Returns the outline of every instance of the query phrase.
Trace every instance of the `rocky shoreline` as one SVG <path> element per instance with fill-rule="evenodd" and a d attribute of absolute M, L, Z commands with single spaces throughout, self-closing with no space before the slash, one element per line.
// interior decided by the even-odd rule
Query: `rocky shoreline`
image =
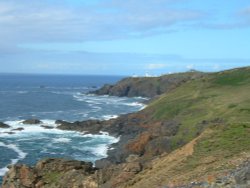
<path fill-rule="evenodd" d="M 229 116 L 222 116 L 228 112 L 232 112 L 232 117 L 236 112 L 247 118 L 247 110 L 233 111 L 231 91 L 242 95 L 234 87 L 228 92 L 228 85 L 225 86 L 226 90 L 221 90 L 216 84 L 220 83 L 227 84 L 224 80 L 235 76 L 240 83 L 248 83 L 250 68 L 227 71 L 212 75 L 196 72 L 169 75 L 156 78 L 131 78 L 123 80 L 114 86 L 105 86 L 93 93 L 98 94 L 103 94 L 123 96 L 139 96 L 158 98 L 150 102 L 149 107 L 138 112 L 120 116 L 115 119 L 101 121 L 95 120 L 69 122 L 57 120 L 57 129 L 81 132 L 85 134 L 99 134 L 106 131 L 110 136 L 119 137 L 119 142 L 111 145 L 107 158 L 95 161 L 95 165 L 90 163 L 61 159 L 46 159 L 38 162 L 36 166 L 30 167 L 23 165 L 17 165 L 11 166 L 3 181 L 2 188 L 66 188 L 70 187 L 83 188 L 95 188 L 100 187 L 104 188 L 133 187 L 141 188 L 141 183 L 151 183 L 156 187 L 226 187 L 238 187 L 247 188 L 250 184 L 250 168 L 249 157 L 243 153 L 249 153 L 247 144 L 242 146 L 242 150 L 237 150 L 230 154 L 233 149 L 228 144 L 226 150 L 223 145 L 210 144 L 210 138 L 217 139 L 223 143 L 241 143 L 242 135 L 246 137 L 249 127 L 247 123 L 238 126 L 241 131 L 233 132 L 236 128 L 228 123 Z M 222 115 L 218 117 L 213 106 L 206 112 L 211 99 L 220 104 L 221 99 L 215 97 L 219 96 L 223 97 L 229 95 L 225 102 L 229 102 L 228 107 L 222 108 Z M 165 179 L 173 179 L 167 176 L 174 174 L 177 180 L 182 171 L 178 169 L 184 169 L 183 183 L 173 184 Z M 214 174 L 220 171 L 224 173 L 205 181 L 190 181 L 199 177 L 201 179 L 210 174 L 212 169 Z M 241 160 L 237 165 L 226 166 L 237 154 Z M 200 148 L 199 153 L 194 153 L 194 146 L 198 140 L 206 146 Z M 222 168 L 217 170 L 217 166 L 208 166 L 217 163 L 217 157 Z M 40 123 L 40 120 L 28 120 L 24 123 Z M 221 149 L 229 153 L 224 161 L 223 155 Z M 161 165 L 167 165 L 168 171 L 161 169 Z M 163 174 L 161 178 L 157 176 L 151 179 L 157 173 L 161 174 L 161 170 Z M 163 93 L 171 94 L 164 97 L 157 97 Z M 211 93 L 211 87 L 216 91 L 216 95 Z M 239 134 L 235 139 L 231 140 L 235 133 Z M 205 158 L 200 164 L 197 160 Z M 189 171 L 189 180 L 185 177 Z M 248 102 L 248 98 L 243 95 L 244 99 Z M 249 88 L 243 85 L 241 89 Z M 211 147 L 216 153 L 211 153 Z M 219 148 L 218 153 L 214 145 Z M 189 157 L 195 154 L 194 159 Z M 192 174 L 193 170 L 198 174 Z M 167 162 L 162 164 L 161 160 Z M 203 157 L 199 155 L 205 153 Z M 206 129 L 207 133 L 203 135 Z M 244 74 L 248 76 L 242 77 Z"/>
<path fill-rule="evenodd" d="M 163 144 L 169 140 L 166 138 L 177 133 L 178 127 L 178 123 L 173 121 L 161 122 L 154 122 L 147 118 L 149 116 L 143 111 L 139 112 L 120 116 L 119 118 L 101 121 L 97 120 L 77 121 L 72 123 L 60 120 L 56 120 L 57 129 L 68 131 L 78 131 L 87 134 L 101 134 L 101 132 L 107 132 L 110 136 L 119 137 L 119 142 L 115 143 L 109 147 L 113 149 L 108 151 L 108 157 L 95 162 L 95 168 L 88 162 L 89 168 L 95 173 L 91 174 L 87 174 L 81 170 L 81 173 L 76 175 L 80 179 L 85 179 L 86 176 L 88 181 L 91 176 L 91 184 L 105 187 L 116 187 L 130 179 L 149 165 L 150 160 L 161 152 L 170 152 L 171 148 Z M 44 176 L 40 174 L 40 171 L 45 174 L 55 170 L 58 166 L 68 166 L 68 161 L 61 159 L 48 159 L 43 162 L 39 161 L 35 167 L 29 167 L 25 165 L 17 165 L 9 166 L 9 171 L 6 175 L 3 180 L 2 188 L 17 187 L 53 187 L 51 182 L 47 182 L 40 178 Z M 23 124 L 41 124 L 42 122 L 36 119 L 23 120 Z M 86 184 L 86 182 L 78 181 L 74 182 L 66 187 L 80 187 Z M 71 172 L 66 172 L 62 170 L 62 176 L 71 176 Z M 47 167 L 41 169 L 41 163 L 48 163 Z M 75 166 L 70 169 L 74 171 L 79 168 Z M 59 184 L 54 187 L 62 187 L 64 186 Z M 155 124 L 153 128 L 149 125 L 152 123 Z M 78 163 L 77 160 L 71 163 Z M 88 185 L 87 187 L 92 187 Z"/>
<path fill-rule="evenodd" d="M 111 145 L 112 150 L 108 150 L 108 157 L 97 161 L 96 160 L 95 167 L 90 163 L 81 162 L 74 160 L 69 161 L 64 159 L 48 159 L 39 161 L 35 167 L 29 167 L 25 165 L 12 165 L 8 167 L 10 169 L 3 180 L 2 188 L 19 187 L 54 187 L 79 187 L 83 186 L 92 187 L 89 185 L 94 184 L 96 188 L 98 184 L 110 184 L 109 180 L 121 173 L 127 173 L 129 170 L 129 177 L 142 170 L 142 166 L 140 162 L 135 162 L 139 157 L 139 155 L 132 155 L 130 151 L 125 146 L 129 141 L 134 139 L 146 129 L 143 127 L 137 126 L 141 119 L 142 118 L 135 117 L 135 114 L 130 114 L 126 115 L 123 115 L 117 118 L 103 121 L 95 120 L 81 121 L 83 122 L 77 121 L 72 123 L 60 120 L 54 122 L 58 125 L 56 128 L 61 130 L 70 131 L 78 131 L 87 134 L 100 134 L 103 132 L 107 132 L 110 136 L 119 137 L 119 142 Z M 65 185 L 65 183 L 52 185 L 52 183 L 42 178 L 45 174 L 49 174 L 51 171 L 61 173 L 60 177 L 65 175 L 66 179 L 70 176 L 79 177 L 79 181 L 75 181 Z M 41 124 L 42 121 L 35 119 L 30 119 L 22 122 L 24 124 Z M 89 181 L 89 175 L 94 180 L 89 183 L 83 182 L 84 178 L 88 176 L 87 181 Z M 88 165 L 87 172 L 85 167 L 79 167 L 80 162 L 84 166 Z M 9 125 L 4 124 L 3 128 Z M 11 132 L 8 134 L 15 134 Z"/>

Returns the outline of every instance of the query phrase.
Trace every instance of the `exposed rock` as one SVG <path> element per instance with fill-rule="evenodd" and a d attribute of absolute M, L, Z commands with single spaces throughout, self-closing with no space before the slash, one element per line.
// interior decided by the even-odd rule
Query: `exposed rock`
<path fill-rule="evenodd" d="M 247 163 L 235 173 L 235 179 L 237 184 L 242 185 L 249 185 L 250 187 L 250 162 Z"/>
<path fill-rule="evenodd" d="M 71 130 L 83 132 L 94 134 L 99 134 L 99 133 L 103 127 L 103 122 L 102 122 L 98 120 L 94 120 L 82 121 L 83 122 L 77 121 L 72 123 L 64 121 L 61 121 L 57 120 L 56 123 L 59 126 L 56 128 L 63 130 Z"/>
<path fill-rule="evenodd" d="M 18 128 L 10 130 L 13 131 L 23 131 L 25 129 L 21 127 Z"/>
<path fill-rule="evenodd" d="M 248 161 L 247 161 L 242 164 L 236 169 L 230 172 L 225 173 L 227 174 L 227 175 L 215 177 L 209 177 L 209 181 L 199 182 L 192 182 L 192 183 L 188 185 L 178 186 L 179 187 L 186 187 L 195 188 L 197 187 L 206 188 L 249 188 L 250 186 L 250 162 Z"/>
<path fill-rule="evenodd" d="M 118 172 L 116 171 L 117 174 L 112 178 L 110 182 L 111 186 L 109 187 L 118 187 L 123 184 L 130 180 L 137 174 L 142 170 L 142 165 L 138 162 L 133 162 L 129 163 L 125 163 L 122 167 L 121 171 Z"/>
<path fill-rule="evenodd" d="M 113 165 L 112 164 L 108 166 L 101 169 L 98 169 L 95 174 L 95 178 L 97 181 L 100 187 L 105 188 L 114 188 L 118 187 L 134 177 L 135 175 L 142 171 L 142 167 L 141 163 L 137 162 L 128 162 L 130 163 L 126 163 Z"/>
<path fill-rule="evenodd" d="M 0 128 L 10 128 L 10 126 L 2 122 L 0 122 Z"/>
<path fill-rule="evenodd" d="M 33 168 L 29 167 L 28 167 L 25 165 L 14 165 L 16 166 L 11 166 L 10 169 L 6 175 L 3 180 L 2 188 L 25 188 L 29 187 L 29 188 L 33 187 L 34 183 L 35 182 L 37 177 L 34 172 Z"/>
<path fill-rule="evenodd" d="M 52 126 L 42 125 L 40 126 L 46 129 L 54 129 L 54 127 Z"/>
<path fill-rule="evenodd" d="M 3 132 L 8 134 L 12 135 L 10 134 L 15 134 L 15 132 L 9 132 L 11 131 L 7 132 Z"/>
<path fill-rule="evenodd" d="M 2 188 L 60 188 L 77 187 L 96 188 L 97 184 L 96 180 L 91 176 L 95 173 L 96 169 L 92 167 L 92 163 L 80 161 L 73 160 L 57 159 L 44 159 L 46 160 L 39 161 L 35 167 L 28 167 L 24 165 L 19 165 L 11 166 L 9 171 L 3 180 Z"/>
<path fill-rule="evenodd" d="M 166 75 L 159 77 L 146 77 L 126 78 L 120 81 L 116 84 L 114 85 L 109 85 L 107 84 L 98 90 L 91 92 L 92 93 L 99 95 L 125 96 L 132 97 L 139 96 L 152 98 L 153 97 L 169 91 L 175 88 L 181 84 L 186 82 L 192 79 L 200 78 L 205 74 L 197 71 L 195 72 L 182 73 L 176 74 Z"/>
<path fill-rule="evenodd" d="M 179 123 L 176 121 L 172 121 L 156 122 L 148 121 L 146 115 L 143 111 L 139 113 L 133 114 L 123 115 L 115 119 L 105 121 L 91 120 L 81 122 L 77 121 L 72 123 L 58 120 L 55 124 L 58 124 L 58 129 L 67 130 L 75 130 L 80 131 L 86 133 L 97 134 L 101 131 L 108 132 L 112 136 L 119 137 L 119 142 L 111 145 L 112 150 L 108 150 L 108 157 L 104 159 L 97 160 L 95 164 L 97 168 L 103 168 L 113 163 L 114 164 L 125 162 L 127 157 L 132 154 L 136 154 L 141 155 L 147 153 L 147 157 L 153 157 L 164 152 L 168 152 L 171 150 L 170 145 L 170 137 L 175 135 L 178 131 Z"/>
<path fill-rule="evenodd" d="M 169 137 L 165 136 L 161 137 L 158 137 L 152 140 L 147 143 L 144 149 L 144 155 L 150 156 L 151 157 L 155 156 L 160 155 L 165 152 L 170 152 L 171 150 L 171 139 Z"/>
<path fill-rule="evenodd" d="M 119 142 L 111 145 L 110 147 L 114 149 L 108 151 L 108 156 L 106 159 L 102 159 L 96 162 L 96 167 L 101 168 L 105 166 L 110 165 L 110 163 L 119 163 L 124 162 L 131 152 L 127 150 L 125 146 L 129 140 L 133 139 L 139 134 L 141 133 L 146 129 L 140 126 L 141 118 L 132 114 L 130 115 L 123 115 L 118 118 L 105 121 L 91 120 L 81 122 L 77 121 L 72 123 L 64 121 L 57 120 L 55 124 L 58 124 L 58 129 L 67 130 L 75 130 L 86 133 L 96 134 L 100 134 L 100 131 L 107 132 L 112 136 L 119 137 L 120 138 Z"/>
<path fill-rule="evenodd" d="M 138 161 L 139 157 L 139 155 L 132 154 L 130 155 L 126 158 L 126 162 L 130 163 L 133 162 Z"/>
<path fill-rule="evenodd" d="M 24 121 L 21 123 L 26 124 L 39 124 L 43 122 L 37 119 L 29 119 Z"/>

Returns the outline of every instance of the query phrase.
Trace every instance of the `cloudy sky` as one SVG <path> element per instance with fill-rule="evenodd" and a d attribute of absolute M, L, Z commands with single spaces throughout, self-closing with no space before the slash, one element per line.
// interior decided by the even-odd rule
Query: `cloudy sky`
<path fill-rule="evenodd" d="M 163 74 L 164 73 L 184 71 L 191 69 L 196 69 L 206 71 L 216 71 L 236 67 L 250 65 L 250 2 L 246 0 L 209 0 L 205 1 L 197 0 L 0 0 L 0 72 L 5 73 L 15 72 L 20 73 L 78 74 L 123 75 Z"/>

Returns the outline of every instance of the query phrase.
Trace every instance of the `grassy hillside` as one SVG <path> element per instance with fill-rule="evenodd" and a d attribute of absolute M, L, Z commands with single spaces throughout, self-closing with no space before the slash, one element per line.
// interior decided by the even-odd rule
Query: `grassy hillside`
<path fill-rule="evenodd" d="M 175 141 L 179 142 L 180 140 L 189 141 L 195 137 L 198 131 L 212 125 L 221 124 L 246 123 L 250 123 L 250 68 L 243 68 L 217 73 L 207 74 L 204 78 L 195 80 L 182 85 L 170 93 L 164 95 L 158 100 L 152 103 L 147 110 L 151 113 L 154 120 L 170 120 L 174 119 L 180 121 L 181 125 L 180 129 L 175 137 Z"/>
<path fill-rule="evenodd" d="M 160 98 L 149 105 L 145 112 L 151 115 L 152 121 L 160 121 L 175 120 L 181 123 L 177 134 L 171 137 L 171 143 L 172 149 L 179 147 L 180 143 L 189 143 L 182 148 L 158 157 L 153 163 L 152 167 L 141 172 L 137 176 L 127 183 L 127 186 L 132 187 L 150 186 L 150 187 L 170 185 L 179 185 L 194 181 L 214 181 L 215 177 L 223 175 L 231 169 L 235 168 L 250 157 L 250 67 L 216 73 L 208 74 L 201 79 L 196 79 L 182 85 L 171 92 L 161 96 Z"/>

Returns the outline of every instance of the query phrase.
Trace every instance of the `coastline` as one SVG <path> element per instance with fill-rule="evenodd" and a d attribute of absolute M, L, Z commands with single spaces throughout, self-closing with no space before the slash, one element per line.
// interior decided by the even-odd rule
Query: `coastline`
<path fill-rule="evenodd" d="M 35 166 L 17 165 L 11 167 L 4 180 L 3 188 L 7 188 L 14 183 L 28 187 L 36 186 L 44 188 L 57 187 L 85 187 L 89 188 L 106 187 L 110 188 L 127 187 L 138 187 L 142 185 L 179 187 L 199 186 L 204 187 L 226 185 L 234 186 L 246 184 L 241 178 L 247 178 L 250 155 L 248 133 L 250 127 L 248 123 L 242 123 L 242 118 L 247 120 L 249 110 L 245 107 L 250 98 L 246 94 L 249 90 L 249 68 L 245 68 L 210 74 L 183 82 L 179 85 L 174 85 L 174 89 L 169 90 L 163 95 L 154 99 L 150 103 L 147 108 L 137 112 L 122 115 L 116 118 L 102 121 L 98 120 L 77 121 L 75 122 L 57 121 L 58 129 L 83 132 L 87 134 L 97 134 L 105 132 L 114 138 L 120 136 L 118 142 L 110 144 L 107 157 L 96 161 L 95 166 L 74 160 L 52 159 L 46 159 L 38 162 Z M 236 80 L 237 87 L 226 82 L 228 78 Z M 232 96 L 241 96 L 242 102 Z M 219 110 L 215 104 L 220 104 L 224 101 Z M 242 106 L 239 111 L 237 104 Z M 237 105 L 231 105 L 233 100 Z M 224 175 L 236 172 L 229 176 Z"/>
<path fill-rule="evenodd" d="M 84 135 L 81 136 L 84 137 L 94 137 L 100 135 L 104 135 L 110 137 L 112 137 L 114 141 L 110 144 L 107 144 L 102 148 L 101 155 L 103 155 L 102 159 L 109 157 L 109 151 L 115 149 L 113 144 L 117 144 L 120 140 L 120 135 L 118 135 L 114 132 L 110 133 L 103 127 L 95 128 L 97 124 L 101 123 L 100 124 L 108 122 L 116 121 L 120 116 L 124 116 L 124 114 L 120 114 L 122 115 L 112 115 L 106 116 L 101 119 L 92 119 L 81 121 L 70 122 L 62 120 L 44 120 L 32 119 L 12 121 L 8 121 L 4 122 L 4 124 L 11 125 L 9 130 L 4 129 L 1 133 L 3 137 L 4 134 L 8 135 L 17 133 L 24 130 L 20 129 L 22 122 L 28 121 L 35 122 L 41 122 L 37 124 L 35 123 L 32 125 L 33 129 L 42 129 L 45 131 L 49 131 L 53 129 L 55 129 L 65 131 L 69 131 L 78 132 Z M 10 165 L 8 165 L 0 170 L 1 170 L 1 177 L 3 177 L 8 171 L 10 166 L 17 165 L 18 161 L 24 159 L 25 155 L 27 155 L 26 153 L 22 154 L 22 157 L 20 157 L 20 153 L 23 153 L 20 149 L 13 145 L 12 149 L 19 155 L 18 159 L 13 159 Z M 143 106 L 137 111 L 140 111 L 146 107 L 146 103 L 142 103 L 136 102 L 136 106 L 141 105 L 139 106 Z M 92 129 L 89 129 L 87 125 L 87 127 L 80 127 L 85 124 L 86 124 L 92 127 Z M 20 126 L 16 126 L 17 131 L 14 129 L 13 125 L 17 125 L 15 124 L 20 124 Z M 149 99 L 140 97 L 134 97 L 137 98 L 142 99 L 146 101 Z M 0 146 L 4 147 L 8 147 L 7 148 L 10 146 L 3 144 Z M 101 153 L 97 151 L 93 153 L 98 152 L 99 155 Z M 13 149 L 13 147 L 16 147 L 17 149 Z M 95 163 L 93 165 L 95 168 Z M 80 126 L 79 128 L 79 124 L 81 124 Z M 92 95 L 94 94 L 89 94 Z M 104 131 L 101 130 L 103 129 Z M 19 152 L 16 151 L 18 150 Z"/>

